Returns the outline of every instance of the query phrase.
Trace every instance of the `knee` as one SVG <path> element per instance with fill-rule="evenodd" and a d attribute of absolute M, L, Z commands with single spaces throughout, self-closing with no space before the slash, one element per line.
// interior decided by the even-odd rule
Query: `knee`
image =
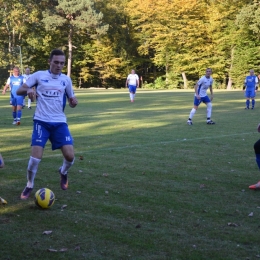
<path fill-rule="evenodd" d="M 207 102 L 207 107 L 208 109 L 212 108 L 212 103 L 210 101 L 208 104 Z"/>

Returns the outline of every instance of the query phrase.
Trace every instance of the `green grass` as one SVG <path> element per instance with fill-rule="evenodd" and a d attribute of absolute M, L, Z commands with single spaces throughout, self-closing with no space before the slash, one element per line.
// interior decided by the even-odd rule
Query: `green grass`
<path fill-rule="evenodd" d="M 249 190 L 248 186 L 258 181 L 260 176 L 255 160 L 253 145 L 259 138 L 256 128 L 259 122 L 260 103 L 257 99 L 255 110 L 244 111 L 245 102 L 242 91 L 216 91 L 213 106 L 213 119 L 217 125 L 205 125 L 206 107 L 202 104 L 194 118 L 192 126 L 185 125 L 194 100 L 192 91 L 138 91 L 135 103 L 131 104 L 126 90 L 76 91 L 80 104 L 74 109 L 66 108 L 70 129 L 74 138 L 76 159 L 69 173 L 69 189 L 63 192 L 59 186 L 59 175 L 57 171 L 62 161 L 61 151 L 51 151 L 51 147 L 48 143 L 35 180 L 35 193 L 39 188 L 47 187 L 54 191 L 57 200 L 50 210 L 41 210 L 36 207 L 32 197 L 27 201 L 19 201 L 19 196 L 26 183 L 26 171 L 30 150 L 33 111 L 23 109 L 22 125 L 18 127 L 12 125 L 11 110 L 7 96 L 0 96 L 1 138 L 1 152 L 5 160 L 6 167 L 0 170 L 0 196 L 9 201 L 6 206 L 0 206 L 0 259 L 140 259 L 226 259 L 256 259 L 260 254 L 259 241 L 260 193 Z M 59 250 L 66 247 L 66 252 L 48 252 L 48 248 Z M 47 230 L 53 230 L 52 235 L 42 235 Z M 228 223 L 236 223 L 237 227 L 228 226 Z M 254 217 L 247 217 L 250 212 L 254 213 Z M 79 160 L 79 156 L 83 156 L 83 160 Z M 68 206 L 62 209 L 63 204 Z"/>

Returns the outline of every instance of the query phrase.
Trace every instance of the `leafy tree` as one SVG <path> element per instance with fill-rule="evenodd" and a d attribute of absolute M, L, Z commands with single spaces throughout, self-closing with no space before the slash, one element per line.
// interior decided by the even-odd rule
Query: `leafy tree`
<path fill-rule="evenodd" d="M 97 38 L 102 34 L 106 33 L 108 25 L 102 25 L 103 16 L 101 12 L 96 12 L 94 8 L 94 2 L 90 0 L 74 0 L 70 1 L 62 0 L 58 0 L 58 5 L 51 9 L 47 10 L 43 12 L 43 22 L 46 26 L 46 30 L 56 30 L 58 27 L 60 30 L 60 35 L 63 32 L 67 34 L 68 50 L 68 58 L 67 75 L 71 77 L 72 51 L 72 47 L 76 48 L 78 46 L 73 46 L 73 36 L 76 34 L 81 37 L 92 38 Z"/>

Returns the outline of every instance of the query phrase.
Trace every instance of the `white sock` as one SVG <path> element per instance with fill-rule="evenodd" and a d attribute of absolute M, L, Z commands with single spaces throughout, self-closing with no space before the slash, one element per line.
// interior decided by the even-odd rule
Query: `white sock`
<path fill-rule="evenodd" d="M 189 118 L 192 119 L 196 112 L 196 109 L 194 108 L 193 107 L 190 113 Z"/>
<path fill-rule="evenodd" d="M 135 94 L 130 93 L 130 100 L 133 100 L 134 98 L 133 94 L 134 95 Z"/>
<path fill-rule="evenodd" d="M 28 107 L 31 107 L 31 99 L 28 98 Z"/>
<path fill-rule="evenodd" d="M 33 158 L 35 157 L 30 156 L 30 157 L 27 170 L 27 187 L 29 188 L 33 188 L 34 186 L 34 180 L 37 172 L 38 166 L 41 160 L 42 159 Z"/>
<path fill-rule="evenodd" d="M 207 103 L 207 118 L 210 118 L 211 117 L 212 109 L 212 103 L 210 102 L 211 103 Z"/>
<path fill-rule="evenodd" d="M 64 157 L 62 168 L 61 166 L 61 173 L 65 175 L 66 175 L 68 171 L 70 168 L 74 163 L 75 157 L 72 162 L 67 161 Z"/>
<path fill-rule="evenodd" d="M 135 94 L 133 94 L 133 101 L 135 97 Z"/>

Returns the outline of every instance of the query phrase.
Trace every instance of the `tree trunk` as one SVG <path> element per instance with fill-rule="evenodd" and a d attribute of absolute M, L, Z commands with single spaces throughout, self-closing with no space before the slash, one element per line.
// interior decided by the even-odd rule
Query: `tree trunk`
<path fill-rule="evenodd" d="M 69 32 L 68 39 L 68 45 L 69 49 L 68 54 L 67 71 L 67 76 L 69 76 L 70 78 L 71 74 L 72 58 L 72 29 L 71 27 Z"/>
<path fill-rule="evenodd" d="M 227 90 L 231 90 L 232 88 L 232 80 L 230 74 L 231 71 L 233 67 L 234 53 L 235 47 L 232 47 L 231 52 L 231 62 L 230 66 L 228 79 Z"/>
<path fill-rule="evenodd" d="M 188 87 L 188 83 L 187 78 L 185 72 L 182 72 L 182 76 L 184 84 L 184 89 L 187 89 Z"/>

